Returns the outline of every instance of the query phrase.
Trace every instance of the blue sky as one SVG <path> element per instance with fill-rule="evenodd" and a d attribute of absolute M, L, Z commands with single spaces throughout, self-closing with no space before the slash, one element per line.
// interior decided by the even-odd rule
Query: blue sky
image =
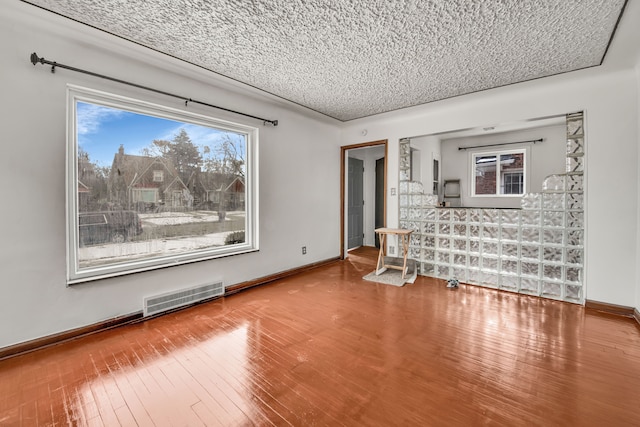
<path fill-rule="evenodd" d="M 224 136 L 227 132 L 203 126 L 135 113 L 94 104 L 77 102 L 77 134 L 79 146 L 88 153 L 91 161 L 101 166 L 111 166 L 115 154 L 122 143 L 126 154 L 141 154 L 142 149 L 150 146 L 153 140 L 172 140 L 181 128 L 185 129 L 191 140 L 197 146 L 202 147 L 207 146 L 214 147 Z"/>

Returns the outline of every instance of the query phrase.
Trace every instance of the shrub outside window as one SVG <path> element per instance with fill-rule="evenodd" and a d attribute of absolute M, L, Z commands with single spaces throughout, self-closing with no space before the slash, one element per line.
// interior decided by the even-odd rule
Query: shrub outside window
<path fill-rule="evenodd" d="M 71 284 L 258 250 L 257 146 L 258 142 L 258 129 L 176 109 L 70 85 L 68 90 L 67 213 L 68 283 Z"/>
<path fill-rule="evenodd" d="M 526 192 L 526 150 L 509 150 L 511 151 L 491 152 L 479 152 L 471 153 L 472 177 L 471 184 L 472 196 L 520 196 Z"/>

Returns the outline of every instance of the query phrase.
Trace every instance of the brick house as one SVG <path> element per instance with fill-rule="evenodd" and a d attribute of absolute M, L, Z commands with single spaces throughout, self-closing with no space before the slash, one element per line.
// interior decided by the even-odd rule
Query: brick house
<path fill-rule="evenodd" d="M 168 211 L 192 209 L 193 205 L 193 197 L 188 188 L 180 178 L 176 169 L 168 160 L 160 157 L 141 156 L 125 154 L 123 145 L 121 145 L 113 160 L 108 182 L 108 191 L 111 202 L 123 208 L 141 211 L 170 210 Z"/>

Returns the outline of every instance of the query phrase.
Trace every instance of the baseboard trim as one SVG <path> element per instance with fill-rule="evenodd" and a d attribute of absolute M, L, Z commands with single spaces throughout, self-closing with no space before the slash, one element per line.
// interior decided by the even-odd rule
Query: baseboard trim
<path fill-rule="evenodd" d="M 143 320 L 147 320 L 157 316 L 152 316 L 147 318 L 143 318 L 143 312 L 142 311 L 81 327 L 46 336 L 10 346 L 2 348 L 0 348 L 0 361 L 6 359 L 41 349 L 84 336 Z M 235 285 L 229 287 L 225 289 L 225 297 L 253 287 L 265 284 L 335 262 L 340 260 L 339 256 L 330 259 L 306 265 L 267 276 Z"/>
<path fill-rule="evenodd" d="M 121 316 L 82 327 L 46 336 L 21 343 L 6 347 L 0 349 L 0 360 L 2 360 L 51 346 L 77 338 L 128 324 L 140 320 L 143 316 L 143 312 L 138 312 L 132 314 Z"/>
<path fill-rule="evenodd" d="M 340 261 L 340 257 L 336 257 L 306 265 L 259 278 L 254 280 L 243 282 L 226 288 L 224 296 L 229 296 L 244 290 L 257 286 L 262 285 L 297 274 L 336 262 L 336 261 Z"/>
<path fill-rule="evenodd" d="M 636 321 L 640 327 L 640 311 L 637 310 L 639 309 L 634 309 L 633 316 Z"/>
<path fill-rule="evenodd" d="M 634 310 L 636 314 L 638 312 L 632 307 L 625 306 L 607 303 L 590 300 L 586 300 L 585 305 L 586 308 L 590 309 L 620 316 L 629 317 L 634 317 Z"/>

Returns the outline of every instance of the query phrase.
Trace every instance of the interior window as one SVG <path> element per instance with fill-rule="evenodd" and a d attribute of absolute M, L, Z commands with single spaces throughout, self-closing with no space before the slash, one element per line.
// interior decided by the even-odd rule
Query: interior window
<path fill-rule="evenodd" d="M 473 169 L 471 187 L 473 196 L 510 196 L 515 195 L 519 196 L 525 193 L 526 155 L 526 150 L 518 150 L 516 151 L 471 153 L 472 165 Z"/>

